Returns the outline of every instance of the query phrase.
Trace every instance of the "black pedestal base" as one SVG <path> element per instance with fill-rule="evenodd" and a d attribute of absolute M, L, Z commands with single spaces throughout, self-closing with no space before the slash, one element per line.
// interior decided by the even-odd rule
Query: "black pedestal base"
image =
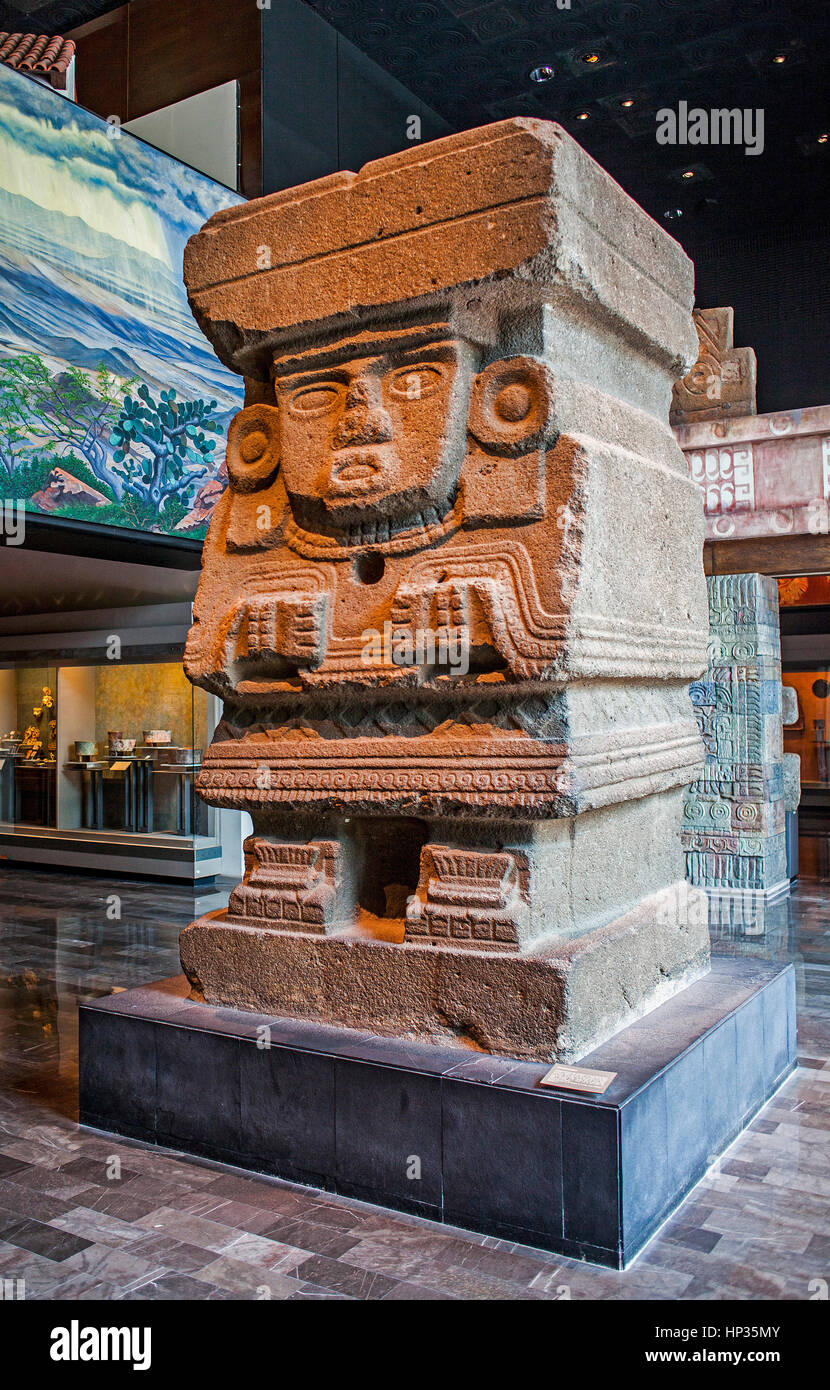
<path fill-rule="evenodd" d="M 188 1000 L 183 976 L 111 996 L 80 1009 L 80 1115 L 81 1123 L 616 1268 L 626 1265 L 795 1066 L 795 979 L 792 965 L 720 957 L 713 960 L 711 973 L 583 1059 L 579 1065 L 619 1073 L 602 1097 L 539 1087 L 549 1066 L 198 1004 Z"/>

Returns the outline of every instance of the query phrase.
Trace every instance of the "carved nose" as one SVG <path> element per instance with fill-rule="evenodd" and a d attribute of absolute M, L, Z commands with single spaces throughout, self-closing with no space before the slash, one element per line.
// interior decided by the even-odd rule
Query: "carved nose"
<path fill-rule="evenodd" d="M 359 445 L 384 443 L 393 439 L 393 428 L 391 419 L 380 403 L 377 388 L 373 389 L 364 381 L 356 380 L 351 383 L 346 394 L 345 409 L 333 436 L 333 448 L 343 448 Z"/>

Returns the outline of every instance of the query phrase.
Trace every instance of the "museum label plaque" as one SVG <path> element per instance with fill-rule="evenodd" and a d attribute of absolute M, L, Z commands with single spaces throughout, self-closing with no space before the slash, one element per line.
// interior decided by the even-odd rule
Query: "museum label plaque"
<path fill-rule="evenodd" d="M 617 1072 L 586 1069 L 556 1064 L 540 1079 L 539 1085 L 562 1089 L 598 1094 L 603 1094 L 617 1076 Z"/>

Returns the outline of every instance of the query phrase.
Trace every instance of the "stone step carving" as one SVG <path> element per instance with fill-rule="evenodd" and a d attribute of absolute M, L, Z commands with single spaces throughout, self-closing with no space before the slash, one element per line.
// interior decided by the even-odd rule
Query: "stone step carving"
<path fill-rule="evenodd" d="M 246 873 L 242 883 L 230 894 L 228 912 L 231 919 L 250 919 L 271 924 L 283 923 L 302 930 L 323 932 L 335 923 L 338 897 L 340 846 L 335 842 L 322 840 L 301 845 L 271 843 L 259 837 L 249 837 L 245 843 Z"/>
<path fill-rule="evenodd" d="M 520 939 L 526 935 L 528 869 L 526 857 L 511 853 L 489 854 L 461 850 L 447 846 L 428 845 L 422 850 L 420 879 L 416 893 L 410 900 L 406 915 L 406 940 L 428 939 L 437 943 L 488 945 L 518 950 Z"/>

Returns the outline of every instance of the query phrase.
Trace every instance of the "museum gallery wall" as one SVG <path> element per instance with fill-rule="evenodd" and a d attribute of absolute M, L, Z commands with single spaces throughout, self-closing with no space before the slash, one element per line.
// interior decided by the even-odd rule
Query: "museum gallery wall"
<path fill-rule="evenodd" d="M 192 319 L 182 280 L 183 245 L 211 214 L 240 202 L 237 195 L 17 72 L 0 66 L 0 464 L 0 500 L 54 516 L 201 538 L 224 483 L 224 434 L 241 401 L 240 381 L 219 363 Z"/>

